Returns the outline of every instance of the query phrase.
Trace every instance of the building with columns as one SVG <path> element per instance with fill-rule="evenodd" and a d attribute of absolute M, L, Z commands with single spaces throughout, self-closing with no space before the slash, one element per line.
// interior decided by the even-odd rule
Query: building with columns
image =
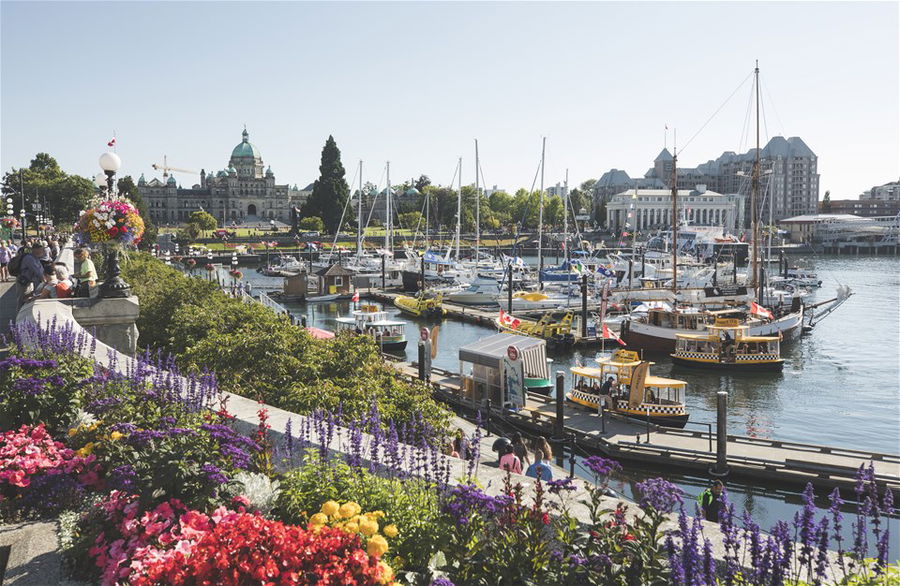
<path fill-rule="evenodd" d="M 644 231 L 654 229 L 669 229 L 672 224 L 672 195 L 670 189 L 629 189 L 611 197 L 606 206 L 606 226 L 615 231 Z M 679 219 L 685 220 L 695 225 L 708 226 L 720 226 L 733 232 L 741 230 L 744 223 L 744 195 L 738 194 L 725 195 L 709 190 L 703 185 L 699 185 L 694 189 L 678 189 L 678 201 Z"/>
<path fill-rule="evenodd" d="M 270 167 L 265 167 L 258 148 L 249 141 L 249 134 L 245 127 L 242 133 L 242 140 L 232 151 L 227 168 L 207 174 L 205 170 L 200 171 L 200 183 L 188 189 L 182 188 L 170 174 L 164 181 L 154 178 L 148 182 L 142 174 L 138 182 L 138 189 L 147 205 L 152 221 L 158 225 L 185 223 L 194 211 L 204 210 L 211 214 L 224 226 L 231 223 L 258 222 L 273 220 L 289 224 L 291 218 L 290 210 L 293 205 L 301 206 L 308 194 L 294 186 L 276 184 L 274 173 Z"/>

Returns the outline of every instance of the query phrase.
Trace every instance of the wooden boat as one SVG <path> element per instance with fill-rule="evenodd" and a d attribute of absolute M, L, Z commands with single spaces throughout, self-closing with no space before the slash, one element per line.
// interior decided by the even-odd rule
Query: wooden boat
<path fill-rule="evenodd" d="M 433 297 L 428 297 L 420 291 L 415 297 L 399 295 L 394 300 L 394 305 L 402 312 L 418 318 L 431 319 L 442 319 L 446 312 L 442 307 L 443 293 L 438 293 Z"/>
<path fill-rule="evenodd" d="M 619 349 L 609 356 L 597 360 L 598 367 L 572 367 L 570 371 L 572 376 L 571 389 L 566 395 L 568 400 L 596 410 L 603 399 L 611 412 L 631 418 L 642 420 L 668 427 L 684 428 L 689 417 L 683 400 L 687 383 L 680 380 L 658 377 L 649 375 L 649 367 L 654 363 L 640 360 L 637 352 Z M 608 395 L 601 395 L 601 387 L 609 378 L 613 379 Z"/>
<path fill-rule="evenodd" d="M 548 347 L 554 349 L 571 347 L 575 340 L 572 330 L 573 312 L 566 312 L 562 318 L 558 320 L 553 317 L 551 312 L 544 314 L 538 321 L 516 318 L 501 310 L 499 315 L 495 320 L 498 330 L 505 333 L 510 333 L 543 339 L 547 341 Z"/>
<path fill-rule="evenodd" d="M 336 318 L 337 331 L 352 331 L 358 334 L 372 336 L 383 351 L 392 352 L 403 352 L 408 344 L 405 334 L 406 322 L 387 319 L 387 313 L 376 306 L 367 304 L 361 306 L 359 310 L 353 311 L 351 317 L 342 317 Z"/>
<path fill-rule="evenodd" d="M 780 357 L 780 336 L 752 336 L 748 334 L 749 327 L 741 324 L 739 319 L 718 318 L 713 325 L 708 325 L 706 334 L 678 334 L 676 338 L 676 350 L 671 354 L 674 364 L 690 367 L 736 370 L 782 370 L 784 362 Z"/>
<path fill-rule="evenodd" d="M 332 294 L 316 296 L 308 297 L 306 298 L 306 302 L 310 303 L 317 302 L 326 302 L 335 301 L 341 298 L 341 294 Z"/>

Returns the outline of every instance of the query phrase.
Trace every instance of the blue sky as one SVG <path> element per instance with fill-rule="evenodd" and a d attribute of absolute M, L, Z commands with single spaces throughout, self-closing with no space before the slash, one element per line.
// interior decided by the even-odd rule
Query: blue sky
<path fill-rule="evenodd" d="M 153 176 L 151 165 L 167 155 L 171 165 L 199 171 L 224 168 L 245 124 L 278 182 L 305 185 L 316 178 L 321 148 L 329 133 L 335 136 L 351 181 L 359 158 L 365 161 L 364 179 L 382 184 L 384 163 L 390 159 L 393 183 L 424 172 L 436 183 L 449 184 L 458 156 L 464 157 L 464 183 L 474 182 L 474 138 L 478 138 L 486 183 L 509 189 L 531 185 L 540 156 L 541 136 L 547 136 L 546 185 L 562 181 L 568 168 L 571 185 L 614 167 L 642 175 L 663 146 L 664 125 L 677 130 L 682 166 L 694 166 L 728 150 L 743 151 L 753 145 L 744 127 L 751 87 L 748 80 L 697 137 L 687 143 L 750 73 L 756 58 L 760 63 L 766 124 L 762 136 L 801 136 L 818 155 L 822 194 L 829 189 L 834 199 L 855 198 L 866 188 L 899 178 L 898 6 L 897 2 L 703 3 L 448 3 L 130 2 L 108 3 L 0 2 L 0 168 L 25 165 L 37 151 L 51 152 L 66 170 L 90 176 L 98 172 L 97 159 L 115 129 L 125 174 Z M 198 180 L 190 175 L 176 175 L 185 186 Z"/>

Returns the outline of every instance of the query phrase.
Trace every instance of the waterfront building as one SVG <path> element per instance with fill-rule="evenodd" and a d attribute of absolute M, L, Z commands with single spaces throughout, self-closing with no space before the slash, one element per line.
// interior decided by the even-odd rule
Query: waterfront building
<path fill-rule="evenodd" d="M 275 175 L 272 169 L 264 165 L 259 149 L 249 141 L 249 134 L 245 127 L 242 133 L 242 140 L 232 151 L 227 168 L 207 174 L 204 168 L 200 173 L 200 183 L 184 189 L 177 182 L 175 177 L 170 175 L 162 181 L 156 178 L 147 181 L 142 173 L 138 183 L 138 189 L 148 208 L 151 220 L 157 225 L 184 224 L 193 212 L 203 210 L 209 212 L 223 225 L 233 222 L 239 223 L 275 220 L 288 224 L 291 219 L 291 206 L 301 207 L 308 196 L 308 192 L 286 184 L 276 184 Z"/>
<path fill-rule="evenodd" d="M 851 214 L 863 217 L 893 216 L 900 213 L 900 199 L 893 200 L 871 199 L 861 199 L 857 200 L 832 200 L 829 202 L 819 202 L 819 213 L 842 214 Z"/>
<path fill-rule="evenodd" d="M 860 200 L 898 201 L 900 201 L 900 181 L 894 181 L 878 186 L 873 187 L 860 195 Z"/>
<path fill-rule="evenodd" d="M 900 235 L 900 221 L 897 216 L 863 217 L 852 214 L 830 213 L 826 214 L 804 215 L 779 220 L 779 226 L 789 234 L 789 239 L 793 243 L 834 247 L 842 244 L 856 244 L 863 243 L 896 246 Z"/>
<path fill-rule="evenodd" d="M 767 224 L 770 217 L 775 221 L 792 216 L 817 213 L 819 190 L 819 175 L 817 171 L 817 157 L 801 138 L 775 136 L 760 150 L 760 220 Z M 751 177 L 757 149 L 740 154 L 730 151 L 695 167 L 677 167 L 676 172 L 677 189 L 690 189 L 697 185 L 706 185 L 709 189 L 722 194 L 739 194 L 744 196 L 743 227 L 748 227 L 751 217 L 749 208 L 752 185 Z M 626 172 L 614 169 L 604 173 L 595 185 L 594 194 L 595 215 L 610 198 L 626 189 L 672 189 L 673 155 L 665 147 L 655 159 L 643 178 L 631 178 Z"/>
<path fill-rule="evenodd" d="M 672 194 L 670 189 L 628 189 L 612 197 L 606 205 L 606 226 L 618 232 L 627 229 L 638 231 L 669 228 L 672 223 Z M 738 194 L 725 195 L 707 189 L 706 185 L 698 185 L 693 189 L 678 189 L 679 218 L 696 225 L 709 226 L 721 226 L 730 231 L 738 231 L 744 225 L 744 195 Z"/>

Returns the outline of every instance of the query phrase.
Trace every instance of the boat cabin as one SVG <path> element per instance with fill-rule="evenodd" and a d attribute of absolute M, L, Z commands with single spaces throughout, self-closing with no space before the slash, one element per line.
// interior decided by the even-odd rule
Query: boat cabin
<path fill-rule="evenodd" d="M 783 361 L 780 357 L 781 336 L 748 336 L 749 326 L 743 325 L 740 319 L 718 317 L 713 325 L 707 325 L 707 332 L 703 334 L 676 334 L 676 351 L 671 355 L 675 363 L 683 366 L 766 369 L 779 370 L 783 367 Z"/>
<path fill-rule="evenodd" d="M 338 262 L 328 267 L 320 269 L 315 272 L 318 278 L 318 295 L 341 294 L 348 294 L 353 292 L 352 279 L 355 273 L 344 267 Z"/>
<path fill-rule="evenodd" d="M 405 349 L 407 342 L 405 332 L 406 322 L 388 319 L 388 314 L 375 305 L 363 304 L 359 310 L 353 311 L 351 317 L 340 317 L 335 319 L 337 332 L 351 331 L 357 334 L 364 334 L 373 336 L 376 342 L 383 350 L 396 351 Z"/>
<path fill-rule="evenodd" d="M 705 324 L 706 316 L 701 312 L 697 310 L 673 310 L 666 308 L 652 308 L 647 312 L 646 323 L 663 328 L 693 330 L 702 330 Z"/>
<path fill-rule="evenodd" d="M 493 405 L 523 405 L 528 392 L 538 392 L 545 394 L 552 388 L 546 351 L 546 341 L 539 339 L 507 333 L 499 333 L 459 348 L 460 371 L 462 375 L 462 389 L 465 399 L 476 405 L 482 405 L 489 399 Z"/>

